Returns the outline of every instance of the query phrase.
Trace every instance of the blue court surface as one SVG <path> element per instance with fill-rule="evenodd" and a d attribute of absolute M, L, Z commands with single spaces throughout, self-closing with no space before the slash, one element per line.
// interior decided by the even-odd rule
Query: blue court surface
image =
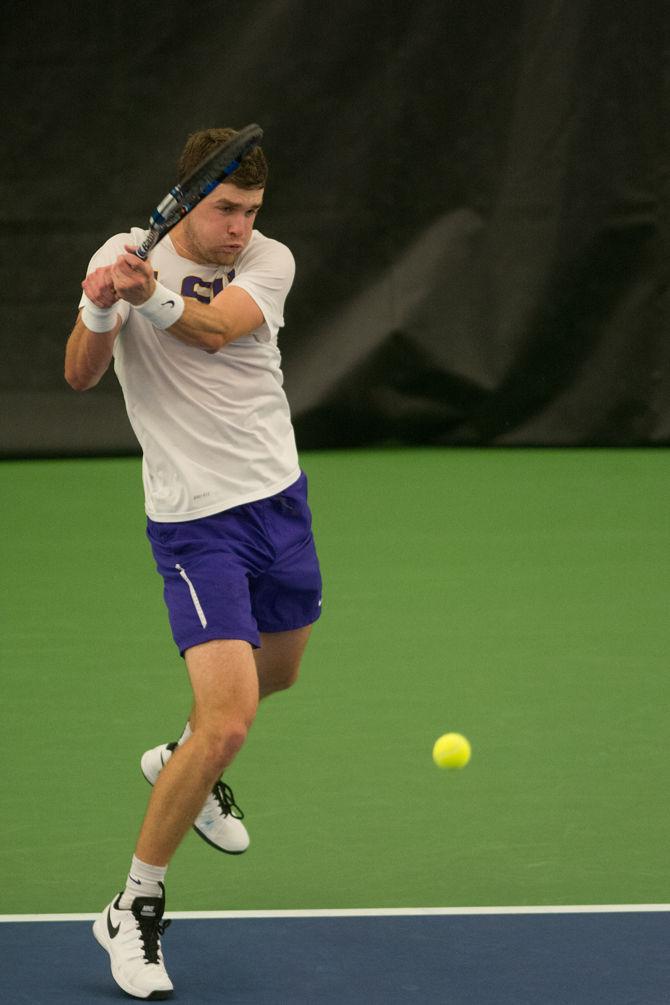
<path fill-rule="evenodd" d="M 163 940 L 166 963 L 176 989 L 172 1000 L 182 1003 L 249 1003 L 253 1005 L 298 1005 L 302 1003 L 331 1003 L 335 1005 L 414 1002 L 465 1005 L 661 1005 L 670 1001 L 670 915 L 666 910 L 547 909 L 548 913 L 341 914 L 309 916 L 245 916 L 205 918 L 175 917 Z M 12 1005 L 51 1003 L 74 1005 L 130 1000 L 113 983 L 104 951 L 92 940 L 90 921 L 6 921 L 0 925 L 1 1000 Z"/>

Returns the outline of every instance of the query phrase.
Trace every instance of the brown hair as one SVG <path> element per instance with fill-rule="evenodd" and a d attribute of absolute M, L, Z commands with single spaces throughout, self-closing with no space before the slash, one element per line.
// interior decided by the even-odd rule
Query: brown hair
<path fill-rule="evenodd" d="M 205 158 L 219 145 L 237 134 L 237 129 L 227 128 L 211 128 L 198 131 L 189 136 L 178 161 L 178 178 L 181 183 L 197 166 Z M 245 189 L 265 188 L 269 168 L 261 147 L 257 146 L 242 158 L 240 166 L 229 179 L 239 187 Z"/>

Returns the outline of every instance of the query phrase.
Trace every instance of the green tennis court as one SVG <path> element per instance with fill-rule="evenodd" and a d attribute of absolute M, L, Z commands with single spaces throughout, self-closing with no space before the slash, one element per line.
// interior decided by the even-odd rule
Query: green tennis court
<path fill-rule="evenodd" d="M 663 450 L 400 450 L 304 453 L 325 583 L 324 607 L 295 690 L 268 700 L 228 778 L 245 813 L 253 845 L 242 858 L 217 856 L 190 834 L 168 871 L 170 911 L 197 910 L 579 904 L 670 903 L 667 725 L 667 691 L 670 468 Z M 190 695 L 184 668 L 172 645 L 158 579 L 144 535 L 139 459 L 3 462 L 0 473 L 6 518 L 3 563 L 3 874 L 0 913 L 97 912 L 123 882 L 148 793 L 137 762 L 147 747 L 179 735 Z M 473 762 L 462 772 L 439 772 L 430 759 L 433 739 L 451 728 L 473 741 Z"/>

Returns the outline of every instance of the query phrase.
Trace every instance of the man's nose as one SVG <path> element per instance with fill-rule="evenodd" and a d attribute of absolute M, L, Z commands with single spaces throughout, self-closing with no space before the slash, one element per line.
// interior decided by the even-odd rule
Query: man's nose
<path fill-rule="evenodd" d="M 231 234 L 241 234 L 244 229 L 245 217 L 240 213 L 238 214 L 232 214 L 228 220 L 228 229 Z"/>

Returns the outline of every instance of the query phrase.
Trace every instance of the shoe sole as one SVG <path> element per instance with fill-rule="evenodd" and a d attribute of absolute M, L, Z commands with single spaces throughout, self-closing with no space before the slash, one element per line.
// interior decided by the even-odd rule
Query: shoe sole
<path fill-rule="evenodd" d="M 133 997 L 145 1000 L 165 1000 L 171 997 L 174 991 L 170 990 L 157 990 L 147 993 L 142 990 L 137 988 L 122 977 L 112 958 L 108 943 L 99 920 L 97 918 L 92 927 L 92 931 L 95 938 L 98 943 L 108 954 L 112 976 L 117 985 L 125 992 Z"/>
<path fill-rule="evenodd" d="M 232 856 L 238 856 L 244 854 L 248 849 L 249 845 L 245 848 L 238 851 L 230 850 L 223 848 L 219 845 L 213 842 L 194 824 L 192 828 L 199 837 L 214 849 L 224 854 Z M 142 768 L 140 764 L 142 774 L 146 781 L 153 787 L 154 784 Z"/>
<path fill-rule="evenodd" d="M 234 856 L 238 856 L 243 854 L 247 851 L 249 846 L 238 851 L 228 850 L 213 842 L 201 831 L 193 824 L 193 829 L 199 837 L 214 849 L 228 855 Z"/>

